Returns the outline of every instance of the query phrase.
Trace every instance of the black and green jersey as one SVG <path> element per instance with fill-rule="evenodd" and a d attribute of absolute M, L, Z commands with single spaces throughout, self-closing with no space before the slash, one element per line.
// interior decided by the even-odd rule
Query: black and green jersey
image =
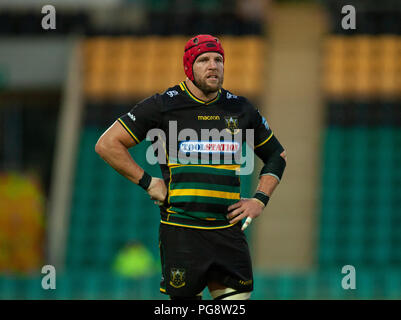
<path fill-rule="evenodd" d="M 168 189 L 167 199 L 161 209 L 161 222 L 166 224 L 205 229 L 225 228 L 231 226 L 226 217 L 228 206 L 240 201 L 240 157 L 245 143 L 255 149 L 269 142 L 273 134 L 266 121 L 246 98 L 235 95 L 224 89 L 220 90 L 216 98 L 208 102 L 201 101 L 191 93 L 183 81 L 178 85 L 170 88 L 163 93 L 154 95 L 137 104 L 130 112 L 118 119 L 121 124 L 138 144 L 147 137 L 154 142 L 153 146 L 158 146 L 156 151 L 164 180 Z M 247 141 L 251 135 L 254 141 Z"/>

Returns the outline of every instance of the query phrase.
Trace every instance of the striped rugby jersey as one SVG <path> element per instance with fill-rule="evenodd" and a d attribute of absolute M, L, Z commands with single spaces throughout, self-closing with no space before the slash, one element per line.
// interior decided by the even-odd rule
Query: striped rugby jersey
<path fill-rule="evenodd" d="M 138 103 L 129 112 L 118 119 L 120 123 L 137 143 L 152 135 L 157 138 L 152 138 L 154 148 L 158 144 L 157 152 L 162 174 L 168 190 L 167 198 L 161 208 L 161 223 L 203 229 L 217 229 L 231 226 L 226 216 L 228 213 L 227 208 L 240 200 L 240 163 L 239 158 L 246 142 L 256 152 L 257 148 L 269 142 L 273 134 L 266 120 L 246 98 L 235 95 L 224 89 L 220 90 L 216 98 L 208 102 L 201 101 L 191 93 L 183 81 L 179 84 L 168 89 L 162 94 L 156 94 Z M 247 130 L 253 134 L 253 141 L 249 141 Z M 216 135 L 206 135 L 212 132 Z"/>

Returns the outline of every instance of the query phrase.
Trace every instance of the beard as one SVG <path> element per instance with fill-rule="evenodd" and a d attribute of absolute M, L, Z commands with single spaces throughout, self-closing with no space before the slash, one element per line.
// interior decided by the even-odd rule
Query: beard
<path fill-rule="evenodd" d="M 224 80 L 224 76 L 219 77 L 217 82 L 214 84 L 208 84 L 207 82 L 207 78 L 202 79 L 194 75 L 194 79 L 193 83 L 206 95 L 216 92 L 222 88 L 223 80 Z"/>

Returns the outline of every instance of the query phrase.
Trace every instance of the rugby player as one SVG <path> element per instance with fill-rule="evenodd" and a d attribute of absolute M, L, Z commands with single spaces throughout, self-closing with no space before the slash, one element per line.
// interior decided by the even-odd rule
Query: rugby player
<path fill-rule="evenodd" d="M 156 94 L 138 103 L 126 114 L 117 119 L 98 140 L 95 150 L 107 163 L 126 178 L 142 187 L 160 207 L 161 219 L 159 233 L 159 242 L 162 270 L 161 292 L 169 295 L 171 299 L 201 299 L 203 291 L 207 286 L 213 299 L 249 299 L 253 288 L 252 265 L 247 241 L 243 230 L 261 214 L 282 177 L 286 164 L 286 152 L 273 133 L 266 120 L 248 100 L 222 88 L 224 76 L 224 50 L 218 38 L 210 35 L 198 35 L 187 41 L 184 51 L 183 61 L 186 80 L 160 94 Z M 161 129 L 156 140 L 162 143 L 165 161 L 160 163 L 163 179 L 152 177 L 138 166 L 127 150 L 144 140 L 151 129 Z M 237 142 L 239 137 L 251 146 L 253 151 L 264 163 L 259 176 L 259 182 L 253 198 L 245 199 L 240 197 L 240 164 L 232 161 L 235 154 L 242 151 L 242 144 Z M 216 130 L 225 137 L 202 139 L 202 129 Z M 254 141 L 246 141 L 245 129 L 252 129 Z M 186 131 L 185 137 L 179 133 Z"/>

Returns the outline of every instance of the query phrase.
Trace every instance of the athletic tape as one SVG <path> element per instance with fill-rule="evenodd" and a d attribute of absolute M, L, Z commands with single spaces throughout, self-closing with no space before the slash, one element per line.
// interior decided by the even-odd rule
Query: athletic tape
<path fill-rule="evenodd" d="M 245 230 L 252 221 L 252 218 L 251 217 L 247 217 L 247 218 L 241 229 L 242 231 Z"/>

